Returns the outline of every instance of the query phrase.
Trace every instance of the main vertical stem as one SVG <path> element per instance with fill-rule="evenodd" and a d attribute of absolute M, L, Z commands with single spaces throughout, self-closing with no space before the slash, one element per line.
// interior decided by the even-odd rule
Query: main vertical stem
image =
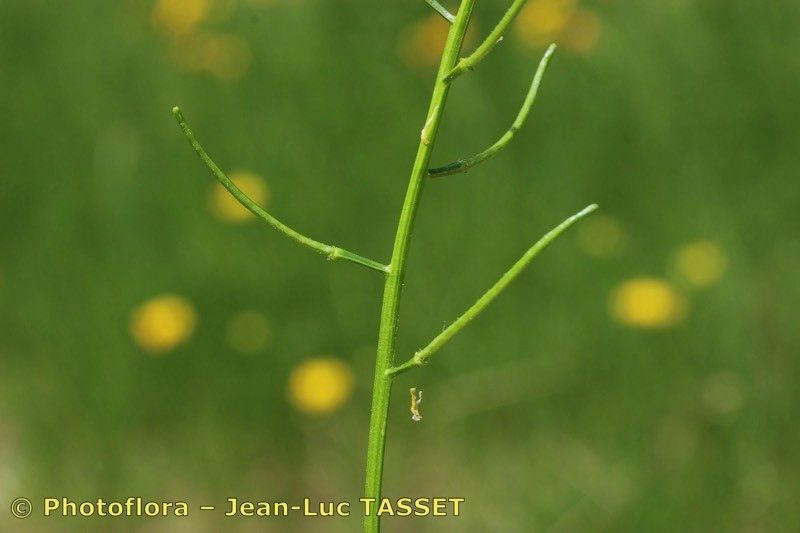
<path fill-rule="evenodd" d="M 365 490 L 365 497 L 380 500 L 381 491 L 387 420 L 392 378 L 385 373 L 394 362 L 394 348 L 401 292 L 404 278 L 407 253 L 416 213 L 428 168 L 430 158 L 449 89 L 449 83 L 443 79 L 456 65 L 474 4 L 476 0 L 462 0 L 458 13 L 449 31 L 425 122 L 424 130 L 413 166 L 396 233 L 389 271 L 386 277 L 381 314 L 368 441 Z M 374 504 L 371 513 L 366 517 L 364 523 L 364 533 L 379 533 L 380 521 Z"/>

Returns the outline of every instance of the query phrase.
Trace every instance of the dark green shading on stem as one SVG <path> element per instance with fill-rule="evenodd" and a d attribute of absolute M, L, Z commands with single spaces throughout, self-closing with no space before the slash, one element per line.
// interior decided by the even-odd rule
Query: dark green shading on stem
<path fill-rule="evenodd" d="M 488 148 L 478 154 L 466 159 L 456 161 L 440 167 L 430 169 L 427 174 L 431 177 L 439 177 L 466 172 L 472 167 L 492 157 L 505 148 L 513 138 L 515 134 L 523 125 L 535 101 L 541 80 L 548 65 L 551 57 L 556 48 L 556 44 L 551 44 L 541 59 L 525 99 L 512 125 L 507 132 Z"/>
<path fill-rule="evenodd" d="M 322 243 L 303 235 L 282 223 L 259 206 L 234 184 L 223 171 L 219 168 L 205 151 L 197 140 L 187 123 L 179 107 L 174 107 L 172 111 L 179 125 L 195 151 L 208 168 L 212 174 L 242 205 L 255 215 L 268 223 L 280 232 L 299 243 L 308 247 L 324 255 L 330 260 L 344 259 L 384 273 L 388 271 L 387 266 L 344 249 L 335 246 Z"/>

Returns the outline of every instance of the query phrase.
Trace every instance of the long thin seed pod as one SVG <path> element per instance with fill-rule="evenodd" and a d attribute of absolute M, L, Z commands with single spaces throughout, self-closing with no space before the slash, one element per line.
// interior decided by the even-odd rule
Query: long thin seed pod
<path fill-rule="evenodd" d="M 472 167 L 494 156 L 508 145 L 516 133 L 523 125 L 535 101 L 542 78 L 552 55 L 556 48 L 556 44 L 551 44 L 541 59 L 525 99 L 511 127 L 495 143 L 485 150 L 469 158 L 428 170 L 429 177 L 440 177 L 465 172 Z"/>
<path fill-rule="evenodd" d="M 501 41 L 505 32 L 517 15 L 527 0 L 515 0 L 493 30 L 471 55 L 465 58 L 460 59 L 454 68 L 446 74 L 445 80 L 449 82 L 466 71 L 471 70 Z"/>
<path fill-rule="evenodd" d="M 545 235 L 537 242 L 485 293 L 478 300 L 425 347 L 417 352 L 407 361 L 386 371 L 387 376 L 395 376 L 423 364 L 465 326 L 482 312 L 525 268 L 534 258 L 540 252 L 576 222 L 593 212 L 598 206 L 593 204 L 567 219 Z"/>
<path fill-rule="evenodd" d="M 265 221 L 279 231 L 300 244 L 304 245 L 325 256 L 330 260 L 344 259 L 384 273 L 388 272 L 387 266 L 344 249 L 317 241 L 299 233 L 281 222 L 259 206 L 231 181 L 228 177 L 214 162 L 196 139 L 179 108 L 175 106 L 172 111 L 180 127 L 195 151 L 208 168 L 212 174 L 242 205 L 255 215 Z"/>

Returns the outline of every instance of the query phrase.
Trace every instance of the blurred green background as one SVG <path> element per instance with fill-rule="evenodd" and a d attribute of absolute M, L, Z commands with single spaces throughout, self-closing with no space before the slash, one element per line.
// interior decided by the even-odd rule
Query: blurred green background
<path fill-rule="evenodd" d="M 195 510 L 228 498 L 354 500 L 361 496 L 372 369 L 383 280 L 353 264 L 326 262 L 228 204 L 180 133 L 169 110 L 178 103 L 211 155 L 279 218 L 314 238 L 387 261 L 446 26 L 422 1 L 150 0 L 57 2 L 2 0 L 0 8 L 0 490 L 2 531 L 357 531 L 361 519 L 224 519 Z M 413 236 L 397 356 L 405 359 L 468 306 L 542 233 L 589 203 L 598 202 L 602 210 L 548 249 L 513 286 L 425 367 L 397 379 L 391 411 L 384 490 L 388 496 L 456 496 L 466 498 L 461 518 L 386 519 L 385 531 L 567 532 L 606 531 L 800 531 L 800 434 L 797 411 L 800 298 L 800 162 L 800 3 L 787 1 L 673 0 L 669 2 L 531 0 L 501 46 L 453 88 L 434 156 L 435 165 L 477 152 L 495 140 L 512 121 L 543 49 L 551 39 L 560 44 L 528 123 L 505 152 L 469 173 L 428 183 Z M 186 519 L 12 519 L 7 506 L 16 497 L 66 496 L 74 500 L 142 498 L 190 501 L 193 513 Z M 469 49 L 488 31 L 510 2 L 479 1 Z M 424 389 L 423 423 L 410 421 L 408 387 Z"/>

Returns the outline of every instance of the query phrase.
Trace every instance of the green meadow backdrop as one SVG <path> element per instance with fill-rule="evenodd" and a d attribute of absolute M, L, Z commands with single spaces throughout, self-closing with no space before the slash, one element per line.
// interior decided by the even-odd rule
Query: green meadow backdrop
<path fill-rule="evenodd" d="M 362 489 L 368 414 L 382 279 L 350 263 L 329 263 L 246 214 L 217 187 L 180 133 L 169 109 L 179 104 L 205 147 L 245 190 L 286 223 L 311 236 L 386 262 L 447 24 L 420 0 L 139 0 L 62 2 L 2 0 L 0 15 L 0 531 L 254 532 L 356 532 L 360 519 L 223 519 L 224 499 L 356 501 Z M 546 44 L 559 43 L 528 122 L 504 153 L 469 172 L 428 183 L 414 233 L 402 309 L 398 356 L 405 359 L 456 317 L 546 230 L 595 201 L 602 209 L 544 252 L 518 281 L 423 369 L 397 378 L 390 417 L 385 488 L 386 495 L 465 497 L 460 518 L 386 519 L 386 532 L 800 531 L 800 386 L 800 214 L 800 3 L 788 1 L 706 0 L 530 0 L 506 38 L 478 68 L 455 82 L 433 159 L 437 165 L 482 150 L 510 126 Z M 89 519 L 40 516 L 44 498 L 189 501 L 193 511 L 188 518 Z M 510 2 L 479 1 L 467 49 L 488 32 Z M 17 496 L 33 500 L 33 517 L 15 520 L 8 507 Z M 422 422 L 410 418 L 408 388 L 423 389 Z M 199 505 L 218 505 L 216 513 L 197 511 Z"/>

